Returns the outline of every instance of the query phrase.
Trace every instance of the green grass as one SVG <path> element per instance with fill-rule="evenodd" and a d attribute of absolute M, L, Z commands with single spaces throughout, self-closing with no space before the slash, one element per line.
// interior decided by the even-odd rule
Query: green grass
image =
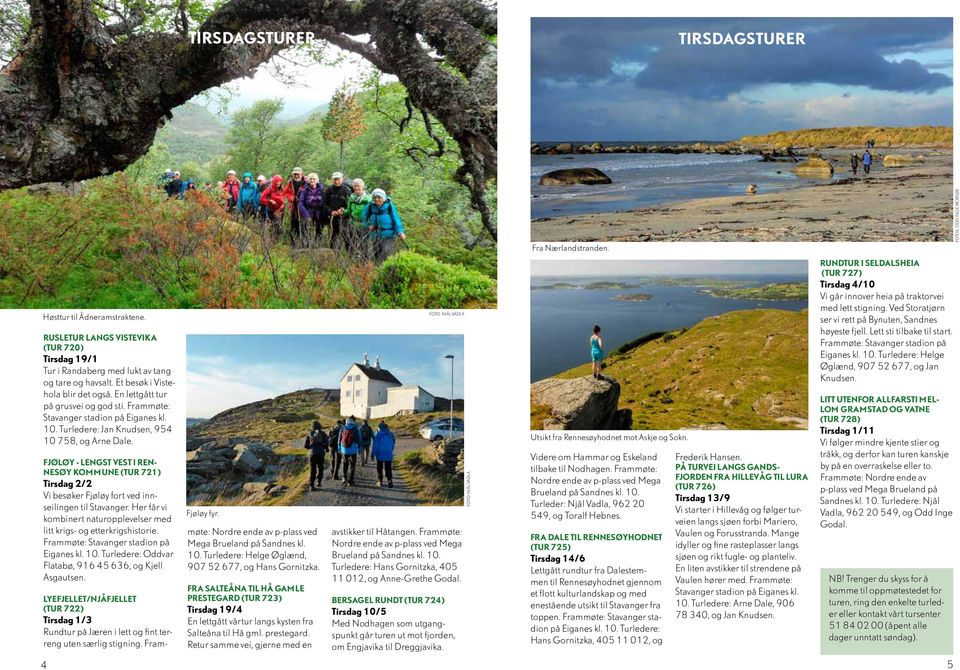
<path fill-rule="evenodd" d="M 808 416 L 807 311 L 758 309 L 732 312 L 708 318 L 688 330 L 666 333 L 624 351 L 618 350 L 607 359 L 605 373 L 622 384 L 619 406 L 633 411 L 633 428 L 662 430 L 717 426 L 733 429 L 788 429 L 803 426 Z M 556 375 L 562 379 L 590 375 L 590 363 Z"/>
<path fill-rule="evenodd" d="M 450 506 L 463 505 L 464 491 L 464 483 L 462 479 L 430 462 L 430 457 L 424 450 L 407 452 L 401 455 L 396 464 L 397 470 L 409 487 L 416 495 L 422 504 Z"/>
<path fill-rule="evenodd" d="M 403 252 L 379 267 L 327 250 L 293 248 L 284 241 L 270 246 L 251 225 L 238 223 L 226 215 L 218 203 L 200 192 L 184 201 L 169 201 L 156 189 L 134 184 L 122 174 L 90 181 L 81 196 L 32 196 L 23 189 L 0 193 L 0 308 L 340 308 L 397 307 L 418 309 L 496 307 L 496 246 L 465 248 L 455 233 L 438 221 L 422 226 L 411 216 L 408 232 L 416 250 Z"/>

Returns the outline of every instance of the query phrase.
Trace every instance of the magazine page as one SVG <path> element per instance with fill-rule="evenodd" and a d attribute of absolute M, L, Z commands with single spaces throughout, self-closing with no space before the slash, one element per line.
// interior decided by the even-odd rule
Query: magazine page
<path fill-rule="evenodd" d="M 947 6 L 815 5 L 795 12 L 743 2 L 716 8 L 471 0 L 327 0 L 315 3 L 106 0 L 1 0 L 0 9 L 0 318 L 5 332 L 0 400 L 11 446 L 3 563 L 13 597 L 3 616 L 11 668 L 99 669 L 342 663 L 419 669 L 538 662 L 564 667 L 622 662 L 668 668 L 952 668 L 954 663 L 955 465 L 954 459 L 957 191 L 954 186 L 953 13 Z"/>

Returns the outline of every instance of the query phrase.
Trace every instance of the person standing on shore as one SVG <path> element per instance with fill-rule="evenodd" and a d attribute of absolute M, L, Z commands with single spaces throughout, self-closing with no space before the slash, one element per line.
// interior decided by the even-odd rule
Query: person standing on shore
<path fill-rule="evenodd" d="M 856 177 L 859 163 L 859 158 L 856 152 L 852 152 L 850 158 L 850 162 L 852 171 L 854 176 Z"/>
<path fill-rule="evenodd" d="M 872 157 L 868 148 L 863 153 L 862 161 L 864 173 L 865 175 L 869 175 L 870 171 L 870 167 L 872 163 Z"/>
<path fill-rule="evenodd" d="M 604 355 L 602 344 L 601 329 L 599 325 L 593 326 L 593 333 L 590 339 L 593 376 L 596 380 L 601 377 L 602 363 Z"/>

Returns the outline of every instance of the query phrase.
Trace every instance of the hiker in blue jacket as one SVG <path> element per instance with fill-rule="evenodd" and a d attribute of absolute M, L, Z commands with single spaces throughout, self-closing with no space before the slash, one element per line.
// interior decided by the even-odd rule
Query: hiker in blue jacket
<path fill-rule="evenodd" d="M 311 432 L 307 435 L 303 447 L 310 450 L 310 490 L 315 491 L 322 486 L 324 464 L 324 460 L 328 444 L 328 437 L 324 432 L 319 421 L 314 419 Z"/>
<path fill-rule="evenodd" d="M 872 156 L 869 150 L 870 149 L 866 149 L 863 154 L 861 161 L 864 169 L 864 174 L 867 175 L 870 173 L 870 169 L 872 162 Z"/>
<path fill-rule="evenodd" d="M 355 472 L 357 456 L 361 440 L 360 431 L 354 416 L 350 416 L 340 431 L 338 441 L 339 451 L 343 459 L 343 470 L 344 486 L 354 486 Z"/>
<path fill-rule="evenodd" d="M 257 185 L 253 180 L 253 176 L 251 172 L 245 172 L 241 183 L 238 190 L 237 205 L 237 210 L 241 216 L 254 216 L 259 206 L 259 193 Z"/>
<path fill-rule="evenodd" d="M 395 438 L 385 422 L 380 422 L 377 433 L 373 436 L 373 443 L 371 453 L 376 460 L 376 464 L 378 480 L 378 486 L 382 487 L 385 474 L 388 482 L 388 487 L 393 488 L 392 467 L 392 463 L 394 459 Z"/>
<path fill-rule="evenodd" d="M 397 239 L 405 240 L 405 233 L 402 221 L 395 207 L 384 191 L 378 188 L 372 191 L 372 201 L 363 209 L 362 220 L 367 228 L 374 247 L 374 258 L 377 263 L 381 263 L 396 252 Z"/>

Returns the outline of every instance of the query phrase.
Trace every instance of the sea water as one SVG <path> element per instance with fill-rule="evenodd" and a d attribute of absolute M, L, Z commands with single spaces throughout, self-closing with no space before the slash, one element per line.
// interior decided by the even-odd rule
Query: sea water
<path fill-rule="evenodd" d="M 707 317 L 735 310 L 754 309 L 776 309 L 801 310 L 807 307 L 807 300 L 764 301 L 712 297 L 696 286 L 656 284 L 656 278 L 614 276 L 566 277 L 535 276 L 532 281 L 531 302 L 531 381 L 537 381 L 590 361 L 590 338 L 594 324 L 601 324 L 604 349 L 608 354 L 625 343 L 653 332 L 663 332 L 693 326 Z M 743 282 L 744 287 L 786 282 L 807 282 L 807 276 L 781 275 L 702 276 L 697 279 L 724 279 Z M 613 281 L 631 285 L 631 288 L 609 289 L 536 289 L 557 282 L 567 282 L 581 286 L 598 281 Z M 618 301 L 616 295 L 639 293 L 651 295 L 652 299 L 640 302 Z"/>
<path fill-rule="evenodd" d="M 647 207 L 685 200 L 722 196 L 743 195 L 748 184 L 757 184 L 759 194 L 806 186 L 817 181 L 831 181 L 799 178 L 790 171 L 795 164 L 789 161 L 762 162 L 757 155 L 687 154 L 655 154 L 531 155 L 531 215 L 533 219 L 600 212 L 609 212 Z M 612 178 L 613 184 L 603 185 L 539 186 L 539 179 L 544 174 L 554 170 L 594 166 Z"/>

